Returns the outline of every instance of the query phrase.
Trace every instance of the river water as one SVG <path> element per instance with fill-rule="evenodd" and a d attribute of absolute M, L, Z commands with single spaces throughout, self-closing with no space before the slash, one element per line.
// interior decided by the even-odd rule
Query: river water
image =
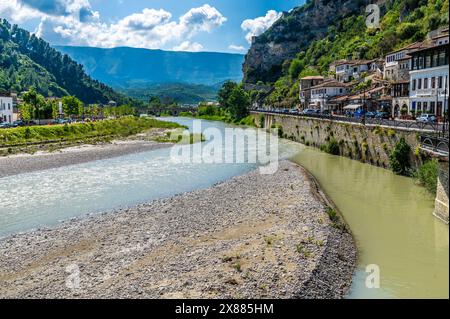
<path fill-rule="evenodd" d="M 393 175 L 389 171 L 347 159 L 330 155 L 284 140 L 280 145 L 280 157 L 289 158 L 309 170 L 318 180 L 324 190 L 338 206 L 355 237 L 359 252 L 359 263 L 349 298 L 449 298 L 449 238 L 448 227 L 432 217 L 433 199 L 410 179 Z M 258 164 L 227 164 L 173 163 L 170 159 L 170 148 L 167 148 L 66 167 L 8 177 L 0 179 L 0 237 L 56 224 L 61 221 L 85 215 L 118 209 L 185 192 L 208 187 L 220 182 L 255 169 Z M 379 289 L 369 289 L 365 286 L 367 265 L 377 265 L 380 270 L 381 285 Z M 219 122 L 202 121 L 202 128 L 216 128 L 223 131 L 227 125 Z M 192 127 L 191 119 L 168 118 L 168 120 Z"/>

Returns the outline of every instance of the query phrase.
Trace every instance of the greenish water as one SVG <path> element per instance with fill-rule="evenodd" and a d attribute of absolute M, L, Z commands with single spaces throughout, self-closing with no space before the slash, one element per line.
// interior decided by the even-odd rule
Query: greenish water
<path fill-rule="evenodd" d="M 433 216 L 434 200 L 423 188 L 416 185 L 412 179 L 398 176 L 386 170 L 341 157 L 334 156 L 306 147 L 291 159 L 304 167 L 317 178 L 322 188 L 338 207 L 353 232 L 358 247 L 359 255 L 358 269 L 354 277 L 354 282 L 349 298 L 449 298 L 449 227 Z M 380 289 L 368 289 L 365 284 L 367 275 L 366 270 L 367 265 L 378 265 L 380 270 Z"/>

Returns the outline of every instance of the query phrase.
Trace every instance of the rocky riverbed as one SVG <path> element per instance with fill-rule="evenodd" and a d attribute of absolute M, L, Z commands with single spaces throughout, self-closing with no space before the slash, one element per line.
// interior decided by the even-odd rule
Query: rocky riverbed
<path fill-rule="evenodd" d="M 356 251 L 352 237 L 339 221 L 332 221 L 327 213 L 326 204 L 315 184 L 303 169 L 292 163 L 285 161 L 280 163 L 280 170 L 275 175 L 261 175 L 258 170 L 211 187 L 115 212 L 68 221 L 54 228 L 16 235 L 0 241 L 0 297 L 5 298 L 343 298 L 350 287 L 356 260 Z"/>
<path fill-rule="evenodd" d="M 60 145 L 52 146 L 40 145 L 43 150 L 35 150 L 35 153 L 30 154 L 23 150 L 21 154 L 6 156 L 0 156 L 0 178 L 13 175 L 61 167 L 121 156 L 134 153 L 148 151 L 171 146 L 171 143 L 162 143 L 157 141 L 165 136 L 172 130 L 166 129 L 151 129 L 146 132 L 120 140 L 114 140 L 110 142 L 102 142 L 94 144 L 68 145 Z M 47 150 L 51 146 L 57 148 L 52 151 Z"/>

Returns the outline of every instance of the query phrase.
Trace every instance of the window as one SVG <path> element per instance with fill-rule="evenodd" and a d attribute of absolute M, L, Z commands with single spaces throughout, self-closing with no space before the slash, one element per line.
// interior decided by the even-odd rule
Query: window
<path fill-rule="evenodd" d="M 418 79 L 418 89 L 421 90 L 422 88 L 422 79 Z"/>
<path fill-rule="evenodd" d="M 428 78 L 424 78 L 424 80 L 423 85 L 424 89 L 428 89 Z"/>
<path fill-rule="evenodd" d="M 418 62 L 419 63 L 418 67 L 419 69 L 423 69 L 424 63 L 424 57 L 422 56 L 420 56 Z"/>
<path fill-rule="evenodd" d="M 439 50 L 439 57 L 438 66 L 441 66 L 446 64 L 446 54 L 445 50 L 441 50 L 440 52 Z M 447 63 L 448 65 L 448 62 Z"/>
<path fill-rule="evenodd" d="M 422 103 L 421 102 L 417 102 L 417 110 L 421 112 L 422 110 Z"/>
<path fill-rule="evenodd" d="M 428 110 L 428 102 L 423 102 L 423 112 L 427 112 Z"/>
<path fill-rule="evenodd" d="M 430 102 L 430 112 L 433 114 L 435 114 L 435 104 L 437 103 L 433 102 Z"/>
<path fill-rule="evenodd" d="M 429 52 L 426 56 L 425 61 L 425 68 L 431 68 L 432 64 L 432 60 L 431 62 L 432 57 L 430 53 Z"/>
<path fill-rule="evenodd" d="M 436 79 L 437 78 L 433 77 L 431 79 L 431 88 L 434 89 L 436 88 Z"/>
<path fill-rule="evenodd" d="M 412 91 L 415 91 L 416 89 L 417 84 L 417 80 L 415 78 L 412 83 Z"/>
<path fill-rule="evenodd" d="M 439 76 L 438 81 L 438 88 L 441 89 L 442 89 L 443 85 L 443 77 L 441 76 Z"/>

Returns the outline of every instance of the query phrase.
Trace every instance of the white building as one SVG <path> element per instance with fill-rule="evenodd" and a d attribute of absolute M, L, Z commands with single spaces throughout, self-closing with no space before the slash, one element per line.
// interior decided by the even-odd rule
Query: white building
<path fill-rule="evenodd" d="M 368 74 L 369 73 L 377 70 L 377 65 L 375 64 L 375 60 L 371 61 L 365 60 L 345 60 L 337 62 L 333 67 L 333 70 L 335 67 L 335 72 L 337 81 L 342 82 L 349 82 L 354 79 L 359 80 L 364 73 Z"/>
<path fill-rule="evenodd" d="M 0 96 L 0 122 L 4 122 L 11 123 L 14 121 L 13 112 L 13 98 L 8 96 Z"/>
<path fill-rule="evenodd" d="M 336 64 L 335 68 L 336 75 L 336 79 L 340 82 L 349 82 L 351 78 L 353 71 L 351 68 L 353 62 L 349 61 L 340 61 L 342 62 Z"/>
<path fill-rule="evenodd" d="M 449 84 L 449 44 L 447 43 L 442 45 L 438 45 L 412 53 L 412 61 L 410 75 L 410 107 L 409 112 L 433 114 L 442 118 L 446 110 L 448 110 Z"/>
<path fill-rule="evenodd" d="M 348 89 L 347 85 L 343 83 L 339 82 L 335 80 L 330 80 L 322 83 L 311 88 L 311 100 L 309 108 L 324 110 L 328 110 L 329 108 L 328 101 L 334 97 L 343 95 L 347 93 Z"/>
<path fill-rule="evenodd" d="M 386 55 L 385 59 L 384 72 L 384 79 L 392 82 L 409 80 L 409 63 L 410 53 L 420 50 L 424 49 L 430 46 L 427 42 L 417 42 L 396 51 L 390 53 Z"/>

